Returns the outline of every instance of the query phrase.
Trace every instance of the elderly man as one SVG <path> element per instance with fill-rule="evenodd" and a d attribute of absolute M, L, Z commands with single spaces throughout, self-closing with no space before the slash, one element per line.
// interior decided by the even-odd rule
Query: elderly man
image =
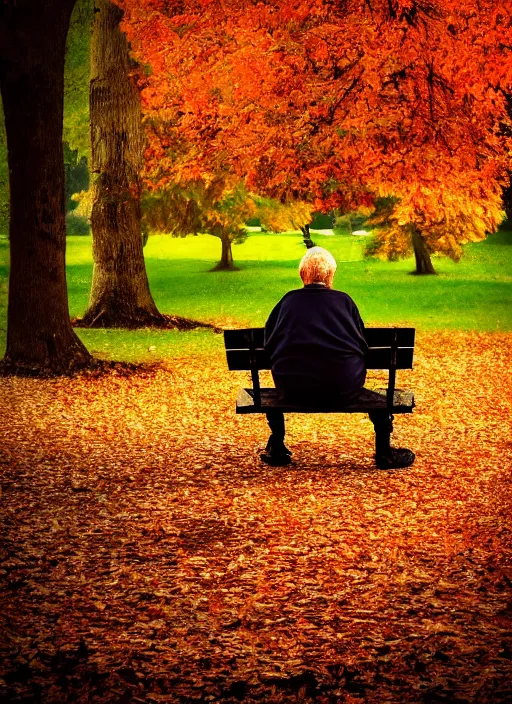
<path fill-rule="evenodd" d="M 364 325 L 354 301 L 345 293 L 332 289 L 336 263 L 332 255 L 322 247 L 313 247 L 307 251 L 300 264 L 299 271 L 304 287 L 287 293 L 271 312 L 265 327 L 265 345 L 272 361 L 272 373 L 276 387 L 286 401 L 306 400 L 312 404 L 331 401 L 335 395 L 341 403 L 351 401 L 370 393 L 363 388 L 366 377 L 366 371 L 364 359 L 367 347 L 364 335 Z M 369 413 L 376 430 L 376 461 L 379 468 L 386 469 L 410 466 L 414 460 L 414 453 L 407 449 L 393 449 L 389 447 L 389 429 L 392 418 L 386 410 Z M 271 432 L 266 450 L 261 459 L 272 466 L 289 464 L 291 452 L 284 445 L 284 414 L 275 411 L 266 413 Z"/>

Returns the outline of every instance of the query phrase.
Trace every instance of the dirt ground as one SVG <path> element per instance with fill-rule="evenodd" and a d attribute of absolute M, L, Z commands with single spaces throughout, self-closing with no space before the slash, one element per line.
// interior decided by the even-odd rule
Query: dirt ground
<path fill-rule="evenodd" d="M 0 378 L 0 624 L 0 701 L 5 702 L 286 702 L 503 704 L 512 702 L 512 539 L 511 334 L 420 333 L 415 370 L 398 374 L 398 386 L 415 390 L 415 414 L 395 419 L 394 445 L 410 447 L 418 454 L 414 466 L 406 470 L 378 471 L 373 464 L 373 433 L 370 421 L 361 415 L 297 415 L 289 417 L 287 442 L 295 462 L 287 468 L 267 468 L 257 457 L 268 436 L 263 416 L 234 416 L 234 399 L 246 375 L 227 371 L 222 353 L 175 360 L 134 373 L 121 370 L 55 380 Z"/>

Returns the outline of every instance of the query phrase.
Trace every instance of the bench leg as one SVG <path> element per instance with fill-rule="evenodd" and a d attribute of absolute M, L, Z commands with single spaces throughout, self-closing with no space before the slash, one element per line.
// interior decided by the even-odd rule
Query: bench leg
<path fill-rule="evenodd" d="M 270 451 L 274 448 L 284 445 L 285 429 L 285 420 L 283 412 L 270 410 L 266 414 L 267 422 L 270 428 L 271 434 L 267 444 L 266 451 Z"/>
<path fill-rule="evenodd" d="M 291 454 L 284 444 L 285 430 L 285 421 L 283 412 L 270 410 L 266 414 L 267 421 L 271 432 L 264 454 L 261 455 L 261 459 L 268 464 L 282 465 L 289 463 Z"/>
<path fill-rule="evenodd" d="M 390 445 L 390 438 L 393 431 L 393 416 L 386 410 L 377 410 L 369 412 L 369 416 L 374 426 L 375 432 L 375 448 L 377 457 L 389 454 L 391 446 Z"/>
<path fill-rule="evenodd" d="M 407 448 L 392 448 L 390 444 L 390 437 L 393 430 L 393 415 L 386 410 L 377 410 L 369 413 L 369 416 L 374 425 L 375 431 L 376 452 L 375 455 L 376 464 L 379 469 L 385 469 L 404 468 L 412 465 L 415 458 L 415 454 Z"/>

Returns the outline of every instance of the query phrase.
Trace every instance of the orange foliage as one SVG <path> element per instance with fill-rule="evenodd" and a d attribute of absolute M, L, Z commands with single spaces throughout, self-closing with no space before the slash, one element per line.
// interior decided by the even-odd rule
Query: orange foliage
<path fill-rule="evenodd" d="M 254 196 L 256 207 L 256 215 L 260 220 L 262 225 L 269 231 L 278 233 L 293 230 L 298 230 L 311 223 L 313 215 L 313 206 L 307 203 L 300 201 L 294 201 L 287 203 L 282 203 L 279 201 Z"/>
<path fill-rule="evenodd" d="M 410 256 L 413 252 L 412 231 L 415 229 L 426 239 L 429 253 L 444 254 L 457 262 L 462 255 L 462 244 L 484 240 L 489 232 L 495 232 L 505 215 L 502 206 L 502 195 L 498 183 L 488 182 L 486 190 L 480 181 L 466 182 L 461 174 L 459 182 L 447 188 L 439 186 L 438 190 L 417 186 L 404 192 L 399 199 L 389 199 L 395 201 L 381 212 L 377 209 L 370 219 L 370 223 L 378 226 L 366 252 L 383 258 L 394 259 Z"/>
<path fill-rule="evenodd" d="M 371 204 L 375 194 L 400 198 L 399 220 L 419 226 L 435 247 L 447 236 L 454 238 L 453 252 L 462 242 L 494 229 L 499 221 L 499 194 L 510 169 L 511 150 L 504 94 L 512 84 L 512 0 L 354 0 L 334 4 L 326 0 L 269 0 L 255 4 L 228 0 L 118 0 L 126 12 L 124 24 L 137 59 L 150 67 L 142 88 L 150 144 L 146 153 L 149 180 L 157 183 L 200 177 L 228 164 L 254 191 L 283 199 L 313 200 L 316 208 L 349 207 Z M 436 221 L 463 224 L 437 231 Z M 467 218 L 468 203 L 476 197 L 478 203 Z M 468 219 L 477 223 L 468 236 L 465 223 Z"/>

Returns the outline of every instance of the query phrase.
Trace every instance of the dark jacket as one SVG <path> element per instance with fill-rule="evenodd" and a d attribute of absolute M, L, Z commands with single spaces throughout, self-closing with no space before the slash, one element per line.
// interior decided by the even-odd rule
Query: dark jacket
<path fill-rule="evenodd" d="M 273 375 L 277 388 L 288 389 L 296 386 L 298 390 L 341 393 L 360 388 L 364 385 L 366 372 L 364 362 L 367 347 L 364 335 L 364 325 L 354 301 L 346 293 L 328 288 L 320 284 L 310 284 L 301 289 L 288 292 L 271 312 L 265 327 L 265 347 L 270 354 Z"/>

